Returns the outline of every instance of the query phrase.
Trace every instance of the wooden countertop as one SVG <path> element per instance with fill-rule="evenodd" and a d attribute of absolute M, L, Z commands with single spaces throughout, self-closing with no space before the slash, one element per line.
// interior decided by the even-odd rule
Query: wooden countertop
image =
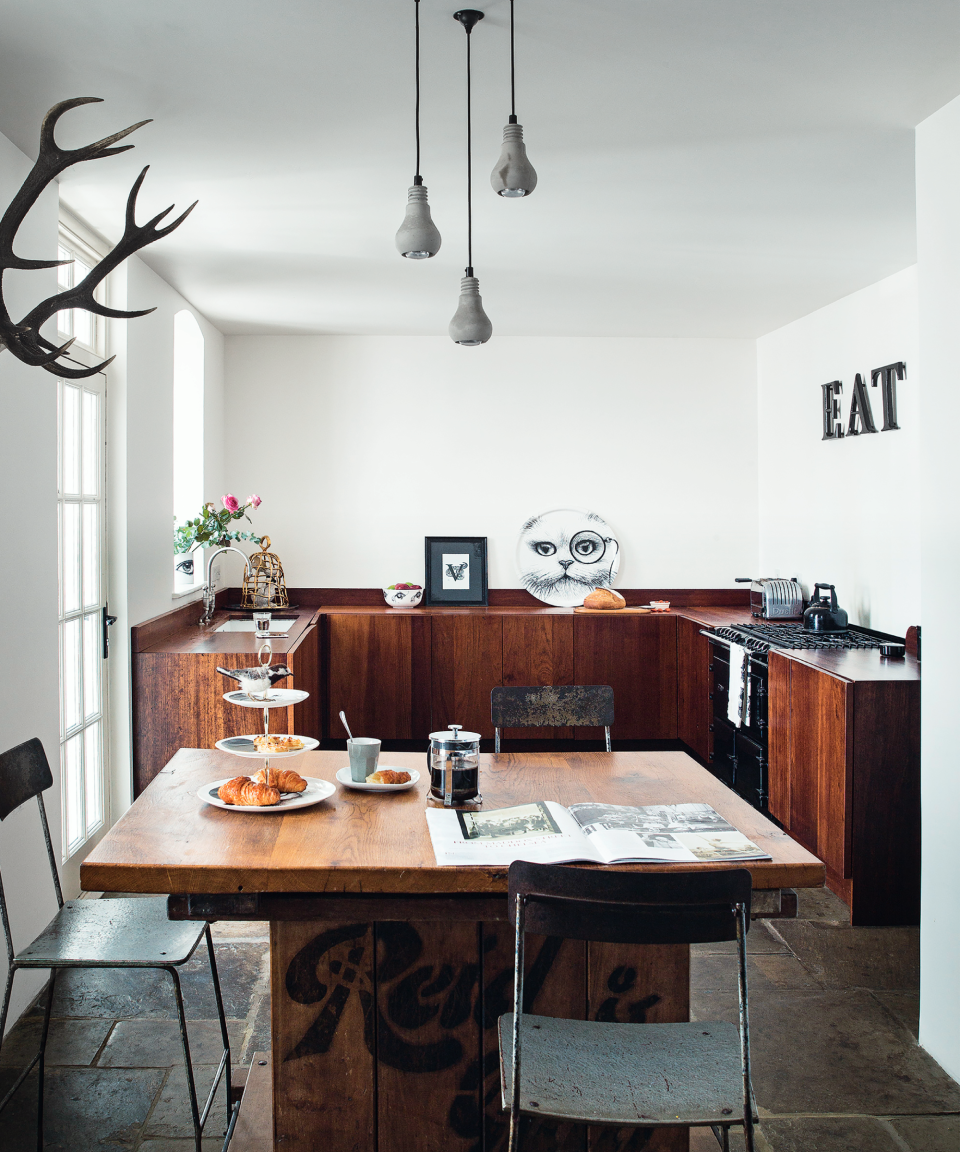
<path fill-rule="evenodd" d="M 334 796 L 314 807 L 272 815 L 223 810 L 203 803 L 196 794 L 202 784 L 238 774 L 244 767 L 237 758 L 218 751 L 181 749 L 81 865 L 82 889 L 176 894 L 254 892 L 403 894 L 498 894 L 506 892 L 506 868 L 478 866 L 440 867 L 436 864 L 424 813 L 428 782 L 423 753 L 385 753 L 384 762 L 421 771 L 416 788 L 392 794 L 361 793 L 338 785 Z M 709 803 L 738 829 L 771 854 L 772 860 L 730 864 L 751 870 L 756 888 L 819 887 L 825 882 L 824 864 L 682 752 L 573 753 L 481 755 L 481 785 L 487 811 L 534 799 L 551 799 L 567 805 L 580 801 L 642 805 L 699 801 Z M 344 752 L 311 752 L 285 763 L 308 775 L 335 781 L 335 774 L 348 760 Z M 619 865 L 619 870 L 659 870 L 661 865 Z M 669 865 L 670 869 L 697 870 L 726 865 Z"/>
<path fill-rule="evenodd" d="M 136 648 L 141 653 L 178 653 L 182 654 L 219 653 L 248 653 L 255 657 L 261 643 L 252 632 L 217 632 L 217 628 L 229 619 L 251 619 L 251 613 L 217 610 L 210 624 L 200 628 L 197 621 L 203 608 L 198 605 L 190 617 L 177 622 L 178 626 L 155 637 L 145 636 L 146 646 Z M 295 650 L 308 627 L 318 619 L 320 613 L 314 608 L 273 610 L 273 615 L 283 617 L 296 617 L 296 623 L 289 627 L 286 638 L 276 637 L 270 640 L 274 656 L 281 656 Z"/>

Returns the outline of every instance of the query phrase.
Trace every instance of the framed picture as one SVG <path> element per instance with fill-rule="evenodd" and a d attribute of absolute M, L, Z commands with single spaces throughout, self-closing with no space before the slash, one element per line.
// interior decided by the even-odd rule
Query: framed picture
<path fill-rule="evenodd" d="M 486 606 L 488 601 L 487 542 L 485 537 L 438 536 L 425 538 L 425 604 L 437 606 Z"/>

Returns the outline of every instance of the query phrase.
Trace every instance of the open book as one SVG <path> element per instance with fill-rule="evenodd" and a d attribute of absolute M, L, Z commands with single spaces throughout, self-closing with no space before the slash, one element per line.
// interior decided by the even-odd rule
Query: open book
<path fill-rule="evenodd" d="M 585 861 L 605 864 L 635 862 L 718 862 L 769 859 L 769 854 L 747 839 L 707 804 L 697 803 L 635 807 L 583 802 L 566 808 L 552 801 L 536 801 L 487 813 L 427 808 L 426 817 L 438 865 L 483 864 L 501 866 L 520 860 L 542 863 Z"/>

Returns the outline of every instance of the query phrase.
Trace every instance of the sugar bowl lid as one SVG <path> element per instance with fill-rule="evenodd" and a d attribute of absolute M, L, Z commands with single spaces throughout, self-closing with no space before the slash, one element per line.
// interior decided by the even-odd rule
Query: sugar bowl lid
<path fill-rule="evenodd" d="M 462 731 L 459 725 L 450 724 L 447 730 L 431 733 L 429 738 L 433 747 L 453 749 L 460 749 L 465 745 L 479 744 L 481 737 L 479 733 Z"/>

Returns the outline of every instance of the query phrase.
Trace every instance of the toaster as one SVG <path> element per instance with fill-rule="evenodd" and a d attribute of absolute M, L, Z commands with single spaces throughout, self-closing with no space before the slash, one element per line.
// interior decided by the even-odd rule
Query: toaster
<path fill-rule="evenodd" d="M 804 608 L 804 600 L 802 590 L 797 578 L 736 578 L 735 583 L 750 583 L 750 605 L 752 616 L 765 619 L 802 619 Z"/>

